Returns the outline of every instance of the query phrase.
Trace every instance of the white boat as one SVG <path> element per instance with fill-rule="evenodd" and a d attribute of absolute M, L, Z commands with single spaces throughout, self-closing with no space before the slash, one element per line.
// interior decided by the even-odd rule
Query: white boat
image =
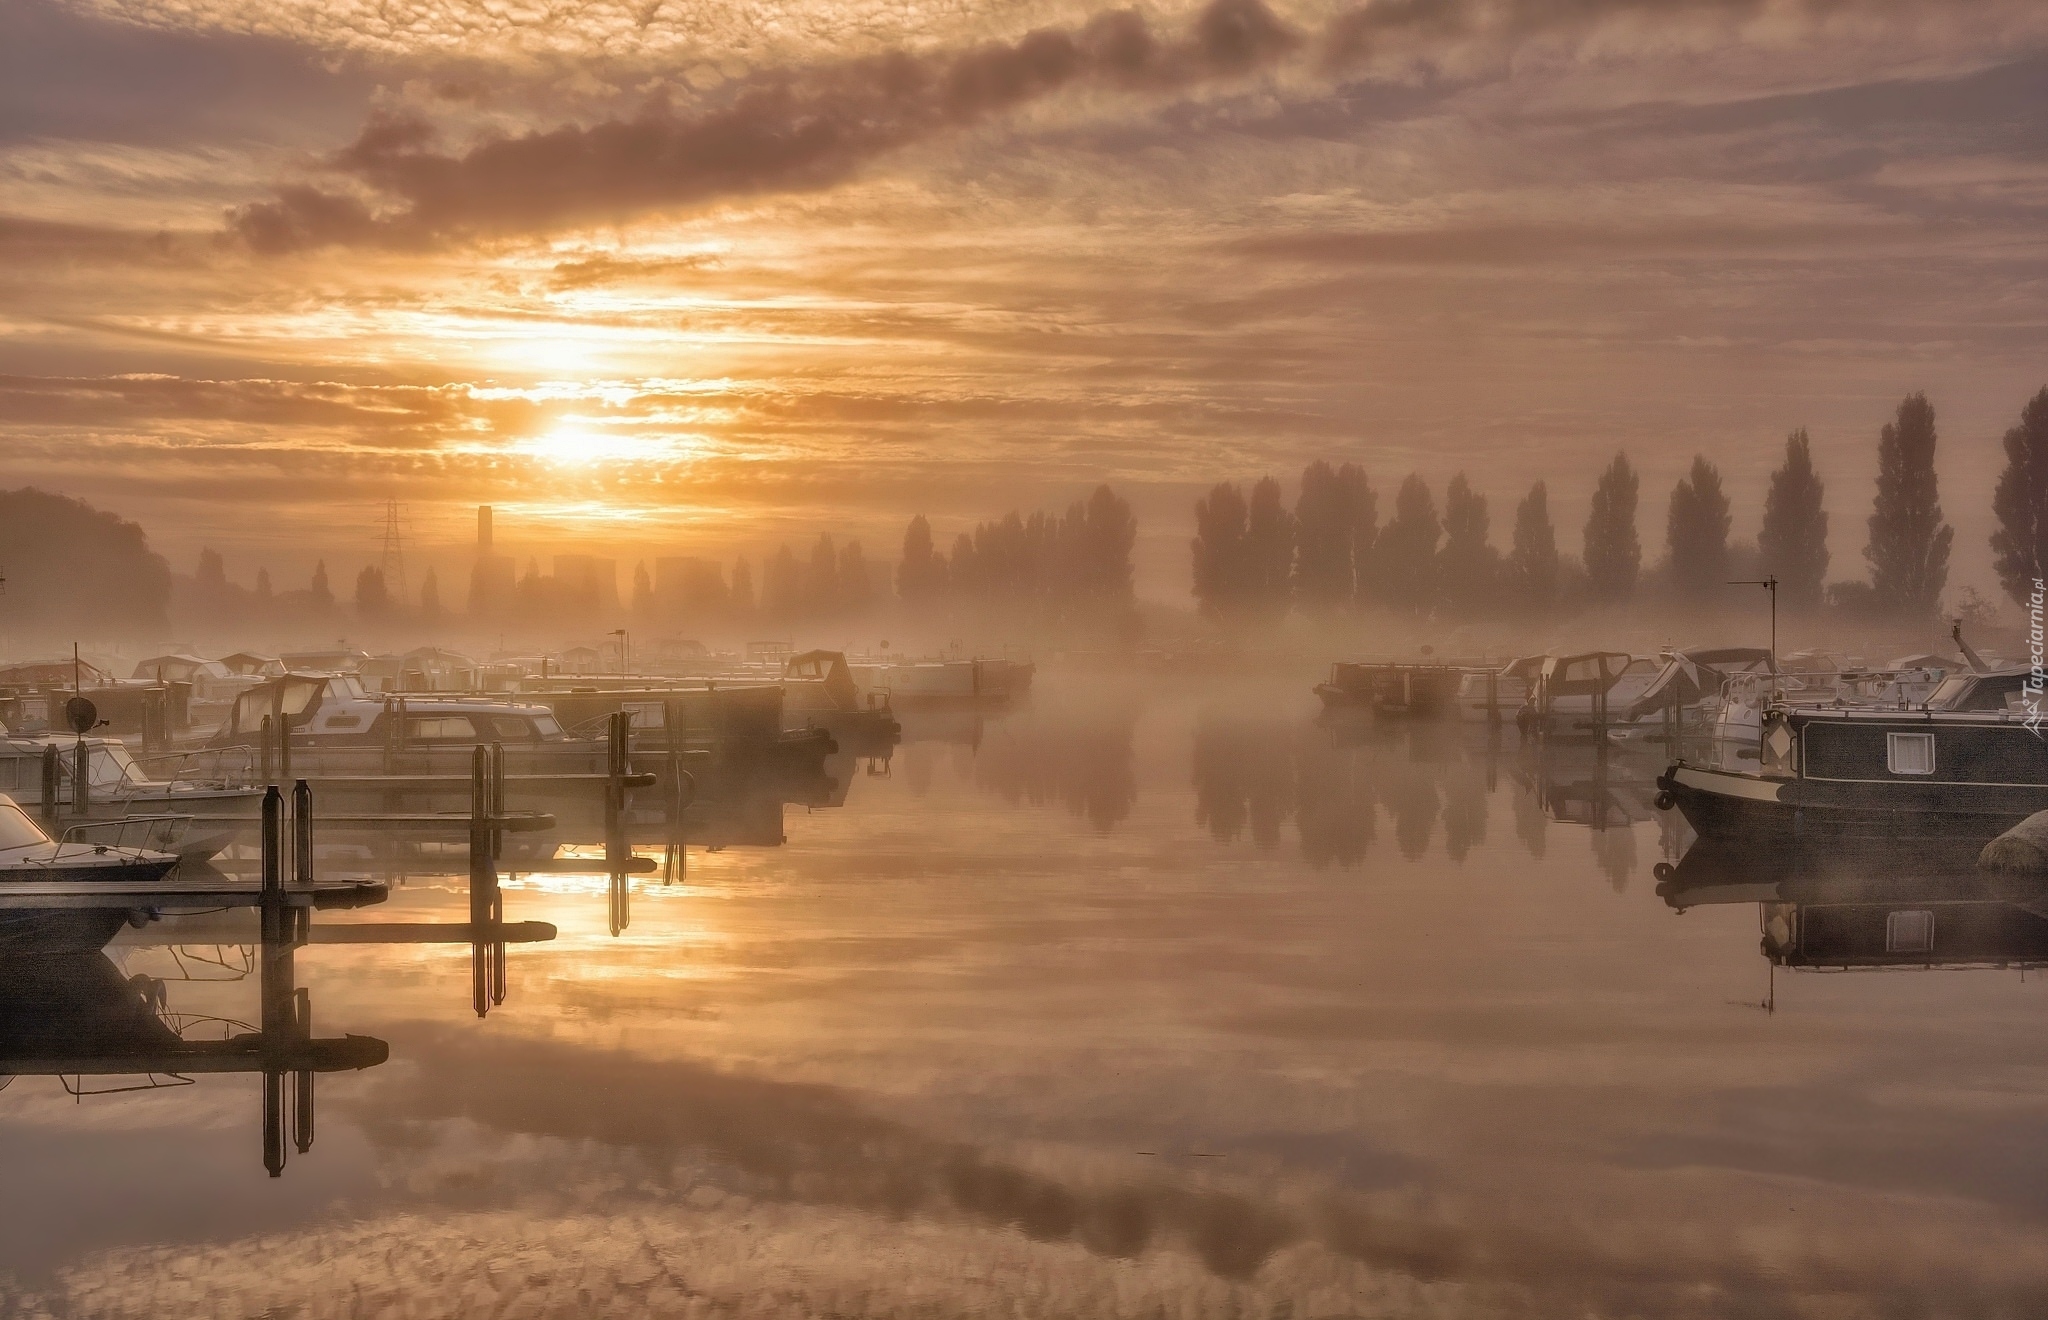
<path fill-rule="evenodd" d="M 851 663 L 848 669 L 863 698 L 884 697 L 894 706 L 1000 705 L 1022 697 L 1029 691 L 1036 668 L 1031 662 L 1003 658 L 956 660 Z"/>
<path fill-rule="evenodd" d="M 44 763 L 48 747 L 56 750 L 56 785 L 58 804 L 68 811 L 75 798 L 73 783 L 81 741 L 86 753 L 87 815 L 102 820 L 146 814 L 201 816 L 255 812 L 263 790 L 224 778 L 206 779 L 191 778 L 161 779 L 148 774 L 119 739 L 49 733 L 0 737 L 0 794 L 9 794 L 16 801 L 44 809 Z"/>
<path fill-rule="evenodd" d="M 55 841 L 10 797 L 0 793 L 0 891 L 13 884 L 162 880 L 178 866 L 180 859 L 172 854 L 100 843 Z M 0 951 L 51 953 L 100 950 L 129 917 L 128 909 L 54 907 L 48 908 L 8 908 L 0 908 Z"/>

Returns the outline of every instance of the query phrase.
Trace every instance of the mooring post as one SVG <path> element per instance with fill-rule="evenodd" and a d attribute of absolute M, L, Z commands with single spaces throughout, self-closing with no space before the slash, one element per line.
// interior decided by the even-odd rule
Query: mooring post
<path fill-rule="evenodd" d="M 280 1043 L 292 1025 L 292 955 L 285 929 L 283 795 L 275 784 L 267 786 L 261 809 L 261 859 L 260 930 L 262 947 L 259 965 L 260 1038 L 266 1051 Z M 284 1070 L 267 1066 L 263 1072 L 263 1134 L 265 1166 L 271 1177 L 280 1177 L 286 1161 Z"/>
<path fill-rule="evenodd" d="M 490 813 L 493 823 L 491 834 L 490 855 L 493 862 L 502 857 L 504 850 L 506 803 L 506 778 L 504 764 L 504 749 L 502 743 L 493 742 L 490 749 Z"/>
<path fill-rule="evenodd" d="M 292 875 L 294 883 L 301 886 L 311 886 L 314 882 L 312 793 L 307 779 L 299 779 L 294 783 L 292 812 L 293 830 L 293 860 Z"/>
<path fill-rule="evenodd" d="M 273 759 L 272 716 L 264 715 L 261 722 L 259 738 L 260 776 L 262 783 L 273 784 L 277 782 L 274 772 Z"/>
<path fill-rule="evenodd" d="M 495 875 L 490 856 L 490 747 L 479 743 L 472 750 L 469 846 L 470 856 L 469 907 L 472 942 L 472 976 L 473 1008 L 479 1017 L 486 1016 L 492 1001 L 490 980 L 491 960 L 487 937 Z"/>
<path fill-rule="evenodd" d="M 631 713 L 623 710 L 612 714 L 608 721 L 607 778 L 605 796 L 605 864 L 608 875 L 609 923 L 611 933 L 616 937 L 629 923 L 629 890 L 623 862 L 627 852 L 624 836 L 623 817 L 625 790 L 624 780 L 629 770 L 628 743 L 630 737 Z"/>
<path fill-rule="evenodd" d="M 89 773 L 90 751 L 85 738 L 81 734 L 74 748 L 73 778 L 72 793 L 74 814 L 80 817 L 86 816 L 90 807 L 90 777 Z"/>
<path fill-rule="evenodd" d="M 55 743 L 45 744 L 42 760 L 42 790 L 41 807 L 45 820 L 54 832 L 61 813 L 60 793 L 61 773 L 61 755 Z"/>

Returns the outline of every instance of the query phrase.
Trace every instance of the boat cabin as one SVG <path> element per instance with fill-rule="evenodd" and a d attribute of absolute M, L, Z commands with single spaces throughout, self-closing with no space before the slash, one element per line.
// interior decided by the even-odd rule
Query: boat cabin
<path fill-rule="evenodd" d="M 263 736 L 264 719 L 284 719 L 294 731 L 294 744 L 317 746 L 468 745 L 484 742 L 514 744 L 556 741 L 566 738 L 558 718 L 543 705 L 494 699 L 423 695 L 387 696 L 372 694 L 354 674 L 288 674 L 239 695 L 210 746 L 256 745 Z"/>

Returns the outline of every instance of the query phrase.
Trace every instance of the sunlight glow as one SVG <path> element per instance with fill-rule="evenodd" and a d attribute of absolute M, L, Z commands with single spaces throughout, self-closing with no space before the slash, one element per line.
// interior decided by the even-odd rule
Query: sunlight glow
<path fill-rule="evenodd" d="M 674 445 L 665 439 L 654 439 L 565 426 L 545 435 L 515 442 L 513 452 L 559 467 L 589 468 L 638 461 L 672 459 L 679 456 Z"/>

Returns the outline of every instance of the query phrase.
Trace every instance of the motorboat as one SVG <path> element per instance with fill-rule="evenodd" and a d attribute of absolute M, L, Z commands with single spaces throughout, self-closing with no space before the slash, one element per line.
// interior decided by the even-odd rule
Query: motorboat
<path fill-rule="evenodd" d="M 1657 659 L 1620 652 L 1601 651 L 1579 654 L 1546 656 L 1538 667 L 1528 700 L 1516 714 L 1517 725 L 1525 732 L 1554 737 L 1604 738 L 1638 721 L 1630 714 L 1666 667 Z"/>
<path fill-rule="evenodd" d="M 101 843 L 55 841 L 9 796 L 0 795 L 0 893 L 13 884 L 40 883 L 154 882 L 168 877 L 181 861 L 173 854 Z M 0 908 L 0 951 L 89 952 L 102 948 L 131 916 L 131 909 L 59 907 L 41 908 Z"/>
<path fill-rule="evenodd" d="M 1530 656 L 1515 659 L 1497 669 L 1481 668 L 1464 670 L 1458 686 L 1455 699 L 1458 716 L 1465 721 L 1492 722 L 1513 718 L 1515 713 L 1527 703 L 1533 683 L 1541 669 L 1544 656 Z"/>
<path fill-rule="evenodd" d="M 867 748 L 879 744 L 894 745 L 902 730 L 894 715 L 889 693 L 872 691 L 863 696 L 853 678 L 843 652 L 815 650 L 789 656 L 784 662 L 780 680 L 783 691 L 783 721 L 786 728 L 818 727 L 828 729 L 839 742 Z"/>
<path fill-rule="evenodd" d="M 149 774 L 120 739 L 108 737 L 45 733 L 0 736 L 0 793 L 45 811 L 46 763 L 53 749 L 56 802 L 69 814 L 75 814 L 75 782 L 81 751 L 85 761 L 85 816 L 104 821 L 142 814 L 199 816 L 242 815 L 256 811 L 262 789 L 246 786 L 246 776 L 219 772 L 207 775 L 181 774 L 169 780 Z"/>

